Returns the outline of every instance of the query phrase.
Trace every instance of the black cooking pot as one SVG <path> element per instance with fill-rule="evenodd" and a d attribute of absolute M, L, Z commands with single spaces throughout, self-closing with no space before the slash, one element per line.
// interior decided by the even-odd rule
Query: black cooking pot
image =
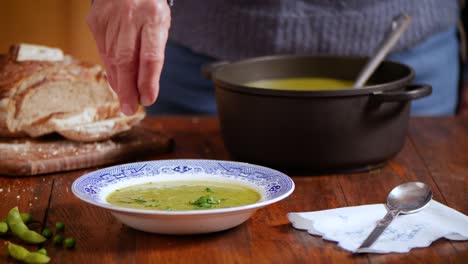
<path fill-rule="evenodd" d="M 251 88 L 244 84 L 257 80 L 300 77 L 315 77 L 330 78 L 353 81 L 366 62 L 368 58 L 296 56 L 267 56 L 230 63 L 216 63 L 204 67 L 204 74 L 212 79 L 215 87 L 218 112 L 222 136 L 226 147 L 233 159 L 285 169 L 306 169 L 312 172 L 337 172 L 366 170 L 381 166 L 400 151 L 404 143 L 407 130 L 410 105 L 411 100 L 431 95 L 431 87 L 423 84 L 411 84 L 415 74 L 409 66 L 389 61 L 383 62 L 368 82 L 374 84 L 365 88 L 357 89 L 310 91 L 299 91 Z"/>

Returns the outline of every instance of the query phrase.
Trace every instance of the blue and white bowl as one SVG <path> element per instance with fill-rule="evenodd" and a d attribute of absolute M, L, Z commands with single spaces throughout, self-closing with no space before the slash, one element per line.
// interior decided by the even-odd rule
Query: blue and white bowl
<path fill-rule="evenodd" d="M 75 180 L 72 185 L 72 192 L 80 199 L 86 202 L 108 210 L 118 219 L 125 224 L 136 229 L 148 232 L 166 234 L 190 234 L 216 232 L 234 227 L 246 221 L 258 209 L 281 200 L 290 195 L 294 189 L 294 183 L 290 177 L 278 171 L 266 167 L 250 164 L 230 161 L 186 159 L 176 159 L 174 160 L 160 160 L 125 164 L 101 169 L 84 175 Z M 150 182 L 169 181 L 175 180 L 205 180 L 239 184 L 256 190 L 260 195 L 260 200 L 255 203 L 237 207 L 201 210 L 173 211 L 133 209 L 113 205 L 106 202 L 106 197 L 112 192 L 123 187 Z"/>

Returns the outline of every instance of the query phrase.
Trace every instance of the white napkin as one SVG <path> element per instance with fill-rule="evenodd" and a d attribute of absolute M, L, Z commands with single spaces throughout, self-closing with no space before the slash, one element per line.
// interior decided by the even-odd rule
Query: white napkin
<path fill-rule="evenodd" d="M 426 208 L 416 214 L 400 215 L 394 219 L 384 232 L 366 252 L 377 253 L 384 253 L 397 252 L 399 253 L 408 252 L 413 248 L 429 246 L 432 242 L 442 237 L 453 240 L 468 240 L 468 217 L 461 213 L 436 201 L 432 200 Z M 337 242 L 339 246 L 349 251 L 354 252 L 367 237 L 373 229 L 378 221 L 386 214 L 387 210 L 384 204 L 374 204 L 361 206 L 339 208 L 335 209 L 311 212 L 289 213 L 287 217 L 295 228 L 306 230 L 311 234 L 321 236 L 325 239 Z"/>

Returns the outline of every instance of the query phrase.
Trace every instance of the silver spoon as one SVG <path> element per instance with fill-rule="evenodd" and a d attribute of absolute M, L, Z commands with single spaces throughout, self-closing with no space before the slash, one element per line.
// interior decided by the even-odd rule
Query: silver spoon
<path fill-rule="evenodd" d="M 387 205 L 388 211 L 384 218 L 379 221 L 374 229 L 356 251 L 356 253 L 361 253 L 368 252 L 370 247 L 378 238 L 392 221 L 395 218 L 400 214 L 409 214 L 418 212 L 428 205 L 432 198 L 432 192 L 429 186 L 420 182 L 408 182 L 395 187 L 389 194 L 387 198 Z"/>
<path fill-rule="evenodd" d="M 382 43 L 375 55 L 371 58 L 369 60 L 359 74 L 352 88 L 362 88 L 376 69 L 388 54 L 398 41 L 401 36 L 408 27 L 410 22 L 410 16 L 405 14 L 401 14 L 393 19 L 392 23 L 392 27 L 390 33 L 386 39 Z"/>

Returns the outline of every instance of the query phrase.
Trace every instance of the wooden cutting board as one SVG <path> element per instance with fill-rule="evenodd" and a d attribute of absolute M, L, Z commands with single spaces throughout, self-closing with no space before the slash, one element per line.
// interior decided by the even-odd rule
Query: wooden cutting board
<path fill-rule="evenodd" d="M 160 132 L 151 130 L 141 126 L 135 126 L 129 131 L 106 141 L 87 143 L 71 141 L 55 135 L 49 137 L 38 139 L 0 139 L 0 176 L 26 176 L 65 171 L 91 167 L 127 161 L 129 162 L 141 160 L 145 156 L 162 154 L 171 151 L 173 144 L 172 138 Z"/>

